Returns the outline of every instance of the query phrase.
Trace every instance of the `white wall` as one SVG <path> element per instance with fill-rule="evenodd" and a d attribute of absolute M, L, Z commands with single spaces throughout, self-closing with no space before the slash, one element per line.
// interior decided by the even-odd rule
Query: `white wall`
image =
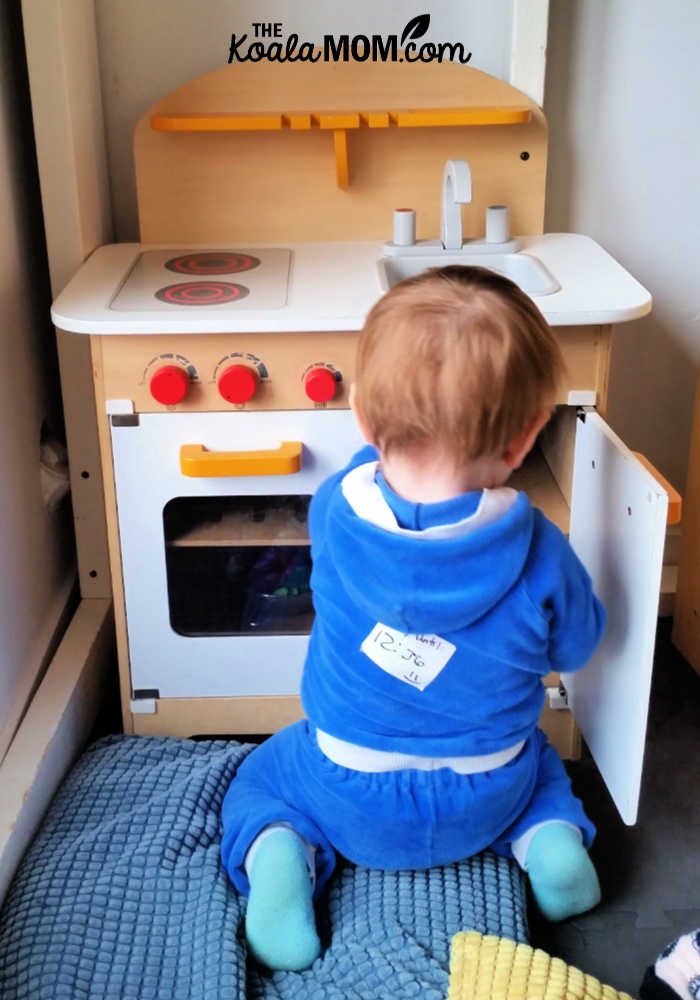
<path fill-rule="evenodd" d="M 700 238 L 700 59 L 700 4 L 692 0 L 551 0 L 544 109 L 550 126 L 547 230 L 576 230 L 594 237 L 652 292 L 655 306 L 650 317 L 615 328 L 608 420 L 630 447 L 644 452 L 678 488 L 684 487 L 693 399 L 700 355 L 700 269 L 698 261 Z"/>
<path fill-rule="evenodd" d="M 41 494 L 39 452 L 42 420 L 60 414 L 59 391 L 49 307 L 48 276 L 28 103 L 29 99 L 23 63 L 23 45 L 20 20 L 11 3 L 0 5 L 0 228 L 3 244 L 0 267 L 0 759 L 3 727 L 16 709 L 16 698 L 25 686 L 27 675 L 38 666 L 46 651 L 42 648 L 56 623 L 46 622 L 53 614 L 57 596 L 64 591 L 71 562 L 70 508 L 65 502 L 55 515 L 46 511 Z"/>
<path fill-rule="evenodd" d="M 132 150 L 133 129 L 144 112 L 164 94 L 193 78 L 227 63 L 231 33 L 252 35 L 251 21 L 282 22 L 284 35 L 296 32 L 301 40 L 319 41 L 325 33 L 399 34 L 412 17 L 429 11 L 432 20 L 425 41 L 461 41 L 472 54 L 470 65 L 507 80 L 509 73 L 513 0 L 432 0 L 418 4 L 413 0 L 352 0 L 326 0 L 322 3 L 302 3 L 289 0 L 238 0 L 233 4 L 228 0 L 149 0 L 96 0 L 98 37 L 115 236 L 119 242 L 138 239 L 138 230 Z"/>

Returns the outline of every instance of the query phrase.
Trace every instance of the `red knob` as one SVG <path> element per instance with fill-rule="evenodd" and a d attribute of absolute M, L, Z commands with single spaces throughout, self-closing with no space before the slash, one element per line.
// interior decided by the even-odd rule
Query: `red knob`
<path fill-rule="evenodd" d="M 335 376 L 333 372 L 327 368 L 323 367 L 316 367 L 309 370 L 304 377 L 304 387 L 307 395 L 313 402 L 325 402 L 329 401 L 334 397 L 337 385 Z"/>
<path fill-rule="evenodd" d="M 229 402 L 239 404 L 248 401 L 256 391 L 258 379 L 257 372 L 244 364 L 235 364 L 226 368 L 218 379 L 218 388 L 222 397 Z"/>
<path fill-rule="evenodd" d="M 149 386 L 151 394 L 156 401 L 165 405 L 173 405 L 179 403 L 185 396 L 189 387 L 189 378 L 187 372 L 182 368 L 176 365 L 164 365 L 157 369 L 151 378 Z"/>

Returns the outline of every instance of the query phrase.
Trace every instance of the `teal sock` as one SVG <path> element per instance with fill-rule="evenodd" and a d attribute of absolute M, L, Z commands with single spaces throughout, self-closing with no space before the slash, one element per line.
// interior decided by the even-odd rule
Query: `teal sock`
<path fill-rule="evenodd" d="M 313 888 L 307 865 L 304 842 L 292 831 L 281 830 L 267 836 L 259 845 L 253 858 L 249 875 L 250 892 L 246 914 L 246 935 L 252 954 L 270 969 L 296 971 L 309 967 L 320 953 L 320 942 L 317 934 L 312 900 Z"/>
<path fill-rule="evenodd" d="M 540 828 L 534 835 L 527 850 L 525 865 L 536 902 L 543 915 L 551 921 L 560 921 L 590 909 L 600 901 L 601 895 L 597 874 L 578 831 L 563 823 L 553 821 Z"/>

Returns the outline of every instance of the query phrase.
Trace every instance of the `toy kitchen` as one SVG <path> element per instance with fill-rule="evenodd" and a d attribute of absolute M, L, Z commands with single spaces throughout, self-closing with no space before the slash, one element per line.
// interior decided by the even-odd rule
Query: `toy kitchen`
<path fill-rule="evenodd" d="M 594 660 L 582 674 L 546 679 L 551 698 L 542 722 L 562 755 L 575 755 L 579 727 L 627 823 L 636 817 L 666 524 L 674 507 L 658 474 L 628 450 L 604 422 L 612 325 L 643 316 L 652 307 L 649 293 L 593 240 L 574 234 L 543 234 L 547 134 L 543 111 L 516 89 L 477 70 L 453 64 L 248 64 L 225 67 L 173 90 L 142 116 L 134 137 L 141 242 L 101 247 L 93 253 L 54 303 L 52 317 L 60 331 L 89 338 L 125 732 L 179 736 L 268 733 L 302 716 L 298 692 L 313 611 L 309 586 L 310 560 L 306 516 L 310 498 L 322 480 L 343 465 L 362 442 L 347 404 L 357 338 L 369 308 L 386 289 L 404 277 L 443 263 L 477 264 L 501 270 L 529 293 L 559 337 L 568 370 L 556 414 L 514 482 L 569 535 L 609 612 L 609 630 Z"/>

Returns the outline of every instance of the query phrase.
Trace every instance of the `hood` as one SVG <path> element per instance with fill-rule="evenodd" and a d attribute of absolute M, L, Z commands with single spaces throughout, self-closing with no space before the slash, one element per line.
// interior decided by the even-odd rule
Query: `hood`
<path fill-rule="evenodd" d="M 354 468 L 336 487 L 328 502 L 324 548 L 350 601 L 374 620 L 409 633 L 439 633 L 459 630 L 477 621 L 504 597 L 522 575 L 531 543 L 534 514 L 527 496 L 509 489 L 484 490 L 477 513 L 454 525 L 438 526 L 418 532 L 400 528 L 374 480 L 375 462 Z"/>

